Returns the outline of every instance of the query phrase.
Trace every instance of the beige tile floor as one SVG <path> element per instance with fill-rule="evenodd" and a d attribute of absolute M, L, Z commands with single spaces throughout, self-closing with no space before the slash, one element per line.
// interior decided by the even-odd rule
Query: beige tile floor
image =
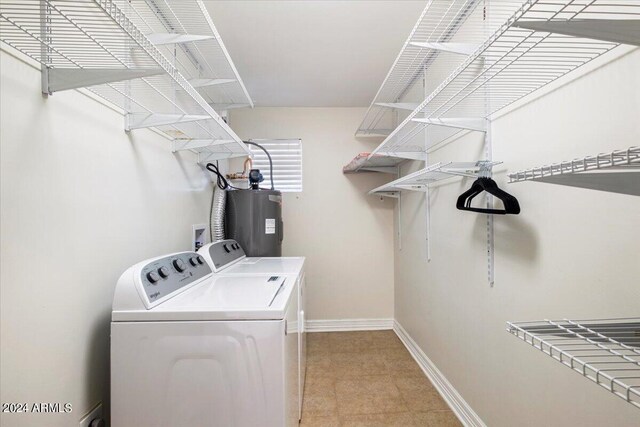
<path fill-rule="evenodd" d="M 301 427 L 332 427 L 441 426 L 445 427 L 461 425 L 393 331 L 308 333 L 308 362 Z"/>

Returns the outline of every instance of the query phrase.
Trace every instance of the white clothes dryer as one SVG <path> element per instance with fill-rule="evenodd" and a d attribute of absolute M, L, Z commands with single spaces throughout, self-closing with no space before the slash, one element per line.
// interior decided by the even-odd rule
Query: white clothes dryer
<path fill-rule="evenodd" d="M 204 245 L 197 251 L 216 274 L 235 276 L 258 276 L 266 274 L 291 277 L 297 282 L 298 300 L 299 363 L 299 415 L 301 419 L 304 387 L 306 375 L 306 331 L 305 327 L 306 293 L 305 258 L 301 257 L 246 257 L 243 249 L 235 240 L 229 239 Z M 226 266 L 221 263 L 221 259 L 231 259 Z"/>
<path fill-rule="evenodd" d="M 271 426 L 276 427 L 297 425 L 299 418 L 299 350 L 297 282 L 290 277 L 273 275 L 229 276 L 214 274 L 203 258 L 194 252 L 183 252 L 141 262 L 128 269 L 118 281 L 114 298 L 111 329 L 111 401 L 112 423 L 113 427 L 238 426 Z M 219 263 L 222 269 L 236 260 L 224 255 Z"/>

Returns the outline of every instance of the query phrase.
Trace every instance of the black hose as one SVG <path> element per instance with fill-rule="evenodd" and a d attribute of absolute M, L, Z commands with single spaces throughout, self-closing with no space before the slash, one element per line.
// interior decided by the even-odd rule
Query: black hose
<path fill-rule="evenodd" d="M 261 145 L 257 143 L 250 141 L 243 141 L 244 143 L 249 145 L 253 145 L 259 148 L 263 151 L 264 151 L 268 158 L 270 165 L 270 174 L 271 190 L 274 190 L 273 175 L 273 162 L 271 157 L 268 151 Z"/>
<path fill-rule="evenodd" d="M 231 186 L 225 178 L 219 171 L 219 165 L 217 160 L 215 165 L 211 163 L 207 163 L 206 168 L 208 170 L 216 175 L 217 177 L 216 185 L 222 190 L 224 190 L 230 187 L 232 187 Z"/>

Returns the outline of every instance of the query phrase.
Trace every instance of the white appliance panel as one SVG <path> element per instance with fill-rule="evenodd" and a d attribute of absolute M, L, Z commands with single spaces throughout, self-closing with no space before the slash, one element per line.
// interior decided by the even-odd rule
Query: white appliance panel
<path fill-rule="evenodd" d="M 223 271 L 226 274 L 273 274 L 277 273 L 282 274 L 298 274 L 303 270 L 305 258 L 301 257 L 251 257 L 245 258 Z"/>
<path fill-rule="evenodd" d="M 263 275 L 252 277 L 222 277 L 214 279 L 210 285 L 197 286 L 168 302 L 164 307 L 182 308 L 186 307 L 207 309 L 216 308 L 220 310 L 263 310 L 271 305 L 285 281 L 285 277 Z"/>
<path fill-rule="evenodd" d="M 302 410 L 304 395 L 304 389 L 306 377 L 307 348 L 306 337 L 305 315 L 306 301 L 306 278 L 303 272 L 297 286 L 298 298 L 298 317 L 300 325 L 299 329 L 298 352 L 298 368 L 299 390 L 299 417 L 302 418 Z"/>
<path fill-rule="evenodd" d="M 290 347 L 298 342 L 295 333 L 285 335 L 285 326 L 289 321 L 210 322 L 112 322 L 112 427 L 173 427 L 177 426 L 204 427 L 258 426 L 273 427 L 291 424 L 291 418 L 282 410 L 292 405 L 298 406 L 298 401 L 284 402 L 286 396 L 291 393 L 292 385 L 281 373 L 291 371 L 290 365 L 297 366 L 297 354 L 292 354 Z"/>
<path fill-rule="evenodd" d="M 114 305 L 112 320 L 117 321 L 213 320 L 283 319 L 291 295 L 295 291 L 295 277 L 268 275 L 255 275 L 250 277 L 213 275 L 202 280 L 187 290 L 171 297 L 166 301 L 150 309 L 146 309 L 141 305 L 134 308 L 120 309 Z"/>
<path fill-rule="evenodd" d="M 304 267 L 305 257 L 246 257 L 241 249 L 228 252 L 222 247 L 234 247 L 235 241 L 230 240 L 206 244 L 199 251 L 210 266 L 218 275 L 226 276 L 243 277 L 259 276 L 265 274 L 284 275 L 297 281 L 298 317 L 297 321 L 298 341 L 297 349 L 298 357 L 298 370 L 297 374 L 298 388 L 298 419 L 302 418 L 302 405 L 304 394 L 304 388 L 306 376 L 306 347 L 305 314 L 306 300 Z"/>
<path fill-rule="evenodd" d="M 300 418 L 301 400 L 301 393 L 299 377 L 299 351 L 300 329 L 298 319 L 298 302 L 295 296 L 297 293 L 297 288 L 287 310 L 286 319 L 285 358 L 284 374 L 285 378 L 285 413 L 287 420 L 287 426 L 298 426 Z"/>

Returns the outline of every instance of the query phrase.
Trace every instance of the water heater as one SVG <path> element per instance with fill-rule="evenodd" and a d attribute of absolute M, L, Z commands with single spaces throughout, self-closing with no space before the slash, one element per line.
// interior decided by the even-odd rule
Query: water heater
<path fill-rule="evenodd" d="M 236 240 L 244 250 L 248 257 L 280 257 L 282 253 L 283 228 L 282 215 L 282 197 L 280 191 L 260 189 L 227 190 L 226 201 L 225 226 L 227 238 Z"/>

